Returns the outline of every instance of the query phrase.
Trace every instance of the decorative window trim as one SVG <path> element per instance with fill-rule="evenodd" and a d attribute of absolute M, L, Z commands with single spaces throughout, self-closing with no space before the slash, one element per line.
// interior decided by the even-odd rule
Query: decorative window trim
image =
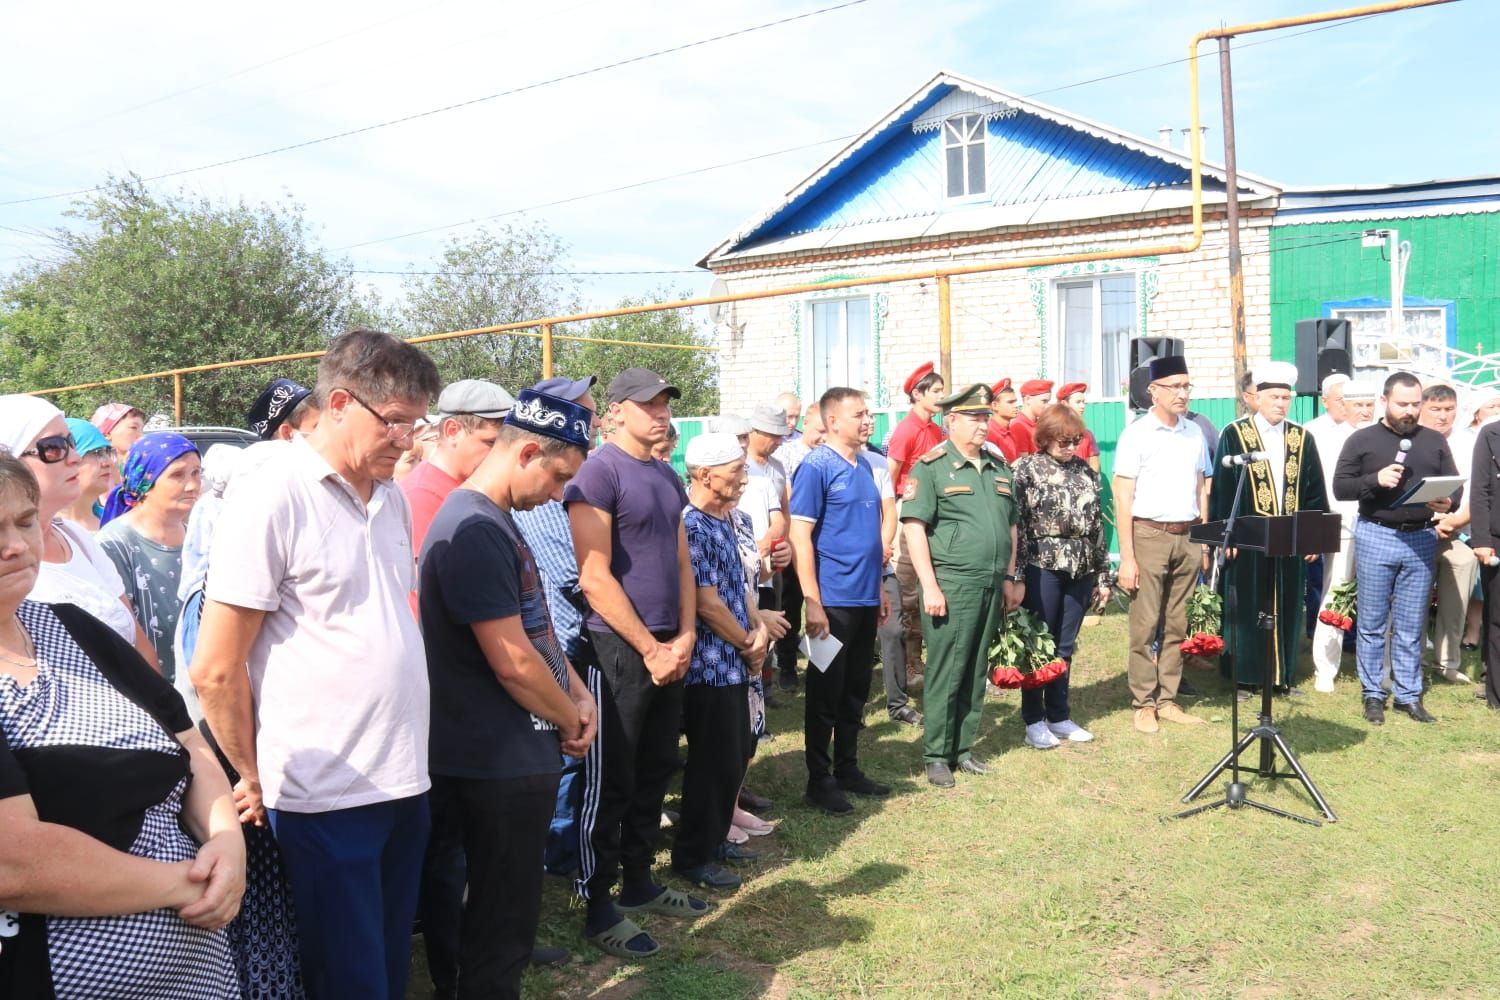
<path fill-rule="evenodd" d="M 1137 326 L 1136 338 L 1149 336 L 1148 314 L 1160 287 L 1159 257 L 1150 256 L 1139 258 L 1130 258 L 1120 262 L 1106 260 L 1060 265 L 1044 265 L 1027 268 L 1030 297 L 1037 319 L 1039 354 L 1038 367 L 1034 377 L 1050 378 L 1050 347 L 1053 334 L 1049 305 L 1058 282 L 1074 278 L 1091 278 L 1120 274 L 1136 274 Z M 1095 253 L 1104 248 L 1088 248 L 1078 252 Z"/>
<path fill-rule="evenodd" d="M 962 110 L 955 109 L 951 114 L 940 116 L 922 117 L 912 122 L 911 129 L 914 134 L 922 134 L 928 132 L 940 131 L 942 126 L 947 120 L 962 114 L 983 114 L 987 125 L 992 122 L 1016 117 L 1020 112 L 1016 106 L 1002 102 L 994 102 L 985 107 L 979 107 Z"/>
<path fill-rule="evenodd" d="M 871 345 L 874 388 L 871 395 L 876 406 L 890 406 L 890 394 L 883 376 L 882 342 L 883 330 L 889 309 L 889 295 L 884 291 L 874 291 L 860 285 L 811 293 L 790 303 L 791 323 L 794 334 L 795 350 L 794 388 L 800 399 L 806 388 L 804 381 L 804 330 L 810 328 L 810 320 L 805 319 L 810 313 L 811 304 L 816 300 L 866 298 L 871 301 Z M 864 276 L 849 274 L 835 274 L 819 278 L 815 283 L 821 283 L 851 280 Z"/>

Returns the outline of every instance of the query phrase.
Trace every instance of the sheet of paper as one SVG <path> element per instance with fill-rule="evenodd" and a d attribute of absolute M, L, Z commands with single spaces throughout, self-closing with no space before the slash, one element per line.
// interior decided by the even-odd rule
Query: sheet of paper
<path fill-rule="evenodd" d="M 830 633 L 822 637 L 815 639 L 809 636 L 804 635 L 799 646 L 800 650 L 807 658 L 809 662 L 821 672 L 826 670 L 834 658 L 842 648 L 842 643 Z"/>

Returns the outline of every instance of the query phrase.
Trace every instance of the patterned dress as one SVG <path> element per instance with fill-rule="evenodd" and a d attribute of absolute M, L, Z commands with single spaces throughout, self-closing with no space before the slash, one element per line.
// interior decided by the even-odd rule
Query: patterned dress
<path fill-rule="evenodd" d="M 1018 511 L 1018 573 L 1031 566 L 1076 579 L 1104 571 L 1109 564 L 1101 509 L 1099 475 L 1082 459 L 1075 456 L 1062 463 L 1043 453 L 1022 456 L 1015 464 L 1012 487 Z"/>
<path fill-rule="evenodd" d="M 194 859 L 199 846 L 179 825 L 182 802 L 190 777 L 185 751 L 167 728 L 189 722 L 178 698 L 160 679 L 132 677 L 134 698 L 92 661 L 51 606 L 27 601 L 16 614 L 36 645 L 39 675 L 24 687 L 9 675 L 0 675 L 0 751 L 12 777 L 19 762 L 42 820 L 76 827 L 107 843 L 123 831 L 126 838 L 110 845 L 136 856 L 167 863 Z M 45 976 L 58 1000 L 139 1000 L 145 998 L 232 1000 L 241 996 L 227 934 L 193 928 L 169 908 L 140 913 L 89 918 L 0 915 L 0 925 L 20 929 L 0 943 L 0 981 L 17 982 L 10 976 Z M 43 948 L 45 970 L 5 968 L 6 961 L 40 960 Z M 161 717 L 148 713 L 142 703 L 166 708 Z M 139 659 L 128 668 L 149 671 Z"/>

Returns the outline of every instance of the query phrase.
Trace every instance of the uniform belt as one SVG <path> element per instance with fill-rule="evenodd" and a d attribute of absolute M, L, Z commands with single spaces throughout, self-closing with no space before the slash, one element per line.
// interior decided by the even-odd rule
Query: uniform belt
<path fill-rule="evenodd" d="M 1183 521 L 1165 522 L 1147 518 L 1133 517 L 1133 523 L 1158 529 L 1174 535 L 1187 535 L 1192 527 L 1199 522 L 1195 521 Z"/>
<path fill-rule="evenodd" d="M 1432 522 L 1420 522 L 1384 523 L 1372 518 L 1362 517 L 1361 520 L 1388 529 L 1406 533 L 1423 531 L 1433 527 Z"/>

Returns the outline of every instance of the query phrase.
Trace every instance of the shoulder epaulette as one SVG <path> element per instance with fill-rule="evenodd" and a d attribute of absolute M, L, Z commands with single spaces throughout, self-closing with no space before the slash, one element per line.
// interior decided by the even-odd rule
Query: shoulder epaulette
<path fill-rule="evenodd" d="M 983 445 L 984 450 L 992 457 L 1003 463 L 1008 463 L 1003 451 L 991 441 L 985 441 Z"/>
<path fill-rule="evenodd" d="M 930 463 L 938 460 L 946 453 L 946 444 L 940 444 L 920 456 L 918 460 L 924 463 Z"/>

